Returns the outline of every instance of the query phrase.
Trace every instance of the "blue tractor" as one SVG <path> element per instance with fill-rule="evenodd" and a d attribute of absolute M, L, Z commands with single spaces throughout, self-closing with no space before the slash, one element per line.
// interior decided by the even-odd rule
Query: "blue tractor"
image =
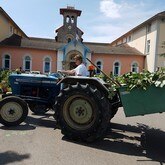
<path fill-rule="evenodd" d="M 51 109 L 55 112 L 54 117 L 62 133 L 68 137 L 72 139 L 80 139 L 86 141 L 92 141 L 99 138 L 103 136 L 106 131 L 108 124 L 110 120 L 114 115 L 116 113 L 120 103 L 120 100 L 117 95 L 112 99 L 108 99 L 109 92 L 105 82 L 101 79 L 92 77 L 72 76 L 61 76 L 59 79 L 59 76 L 50 76 L 39 74 L 12 74 L 9 76 L 9 80 L 12 90 L 12 94 L 5 97 L 0 101 L 0 123 L 6 126 L 14 126 L 18 125 L 23 122 L 26 118 L 28 114 L 29 109 L 35 113 L 44 113 Z"/>

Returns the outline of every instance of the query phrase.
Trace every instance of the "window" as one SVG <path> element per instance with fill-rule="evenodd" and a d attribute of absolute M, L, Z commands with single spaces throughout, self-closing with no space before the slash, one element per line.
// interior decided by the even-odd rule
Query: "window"
<path fill-rule="evenodd" d="M 113 66 L 113 75 L 115 76 L 119 76 L 120 74 L 120 63 L 119 62 L 115 62 Z"/>
<path fill-rule="evenodd" d="M 49 73 L 50 71 L 50 67 L 51 65 L 49 56 L 48 58 L 47 56 L 44 60 L 44 73 Z"/>
<path fill-rule="evenodd" d="M 26 71 L 30 71 L 31 69 L 31 58 L 28 56 L 27 55 L 24 59 L 24 70 Z"/>
<path fill-rule="evenodd" d="M 151 31 L 151 24 L 148 24 L 147 27 L 147 33 L 150 33 Z"/>
<path fill-rule="evenodd" d="M 100 71 L 102 67 L 102 65 L 100 61 L 97 62 L 96 64 L 98 68 L 100 68 L 96 70 L 96 74 L 100 74 Z M 100 70 L 99 69 L 100 69 Z"/>
<path fill-rule="evenodd" d="M 146 53 L 149 53 L 150 51 L 150 40 L 147 40 Z"/>
<path fill-rule="evenodd" d="M 131 39 L 131 35 L 129 36 L 128 37 L 128 42 L 130 42 L 132 38 Z"/>
<path fill-rule="evenodd" d="M 133 62 L 131 66 L 131 72 L 135 72 L 138 73 L 139 72 L 139 68 L 137 63 L 135 62 Z"/>
<path fill-rule="evenodd" d="M 74 21 L 74 16 L 72 16 L 71 18 L 71 22 L 73 25 Z"/>
<path fill-rule="evenodd" d="M 70 17 L 68 15 L 66 18 L 66 23 L 69 23 Z"/>
<path fill-rule="evenodd" d="M 11 25 L 10 27 L 10 33 L 13 34 L 14 33 L 14 29 Z"/>
<path fill-rule="evenodd" d="M 127 37 L 123 38 L 123 43 L 126 43 L 127 39 L 125 38 Z"/>
<path fill-rule="evenodd" d="M 9 55 L 5 55 L 4 58 L 3 63 L 4 69 L 10 69 L 10 56 Z"/>

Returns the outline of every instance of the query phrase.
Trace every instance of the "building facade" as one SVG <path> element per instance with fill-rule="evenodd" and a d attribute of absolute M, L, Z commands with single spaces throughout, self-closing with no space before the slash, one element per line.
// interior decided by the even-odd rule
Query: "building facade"
<path fill-rule="evenodd" d="M 145 68 L 150 71 L 152 72 L 156 70 L 161 67 L 165 67 L 165 57 L 160 56 L 161 53 L 165 53 L 162 51 L 164 51 L 162 47 L 162 43 L 165 42 L 165 11 L 160 13 L 159 13 L 154 16 L 136 27 L 131 30 L 117 39 L 111 43 L 111 46 L 119 46 L 127 44 L 132 47 L 134 47 L 142 53 L 146 55 Z"/>
<path fill-rule="evenodd" d="M 83 36 L 84 32 L 79 28 L 77 26 L 77 20 L 82 11 L 78 10 L 73 7 L 67 6 L 67 8 L 60 9 L 60 13 L 63 17 L 63 22 L 62 26 L 56 29 L 56 34 L 55 39 L 37 38 L 32 37 L 28 37 L 5 12 L 1 7 L 0 13 L 0 17 L 2 22 L 7 22 L 3 24 L 4 28 L 0 28 L 1 29 L 0 36 L 0 68 L 14 70 L 20 68 L 25 71 L 29 72 L 33 70 L 37 70 L 43 73 L 55 72 L 62 69 L 71 69 L 75 67 L 73 58 L 77 53 L 83 57 L 85 65 L 88 67 L 91 65 L 88 61 L 87 58 L 91 60 L 95 65 L 107 74 L 113 73 L 115 75 L 120 75 L 131 71 L 134 72 L 138 72 L 144 69 L 146 56 L 135 48 L 127 45 L 117 46 L 113 46 L 108 43 L 103 43 L 83 42 Z M 96 68 L 96 73 L 99 74 L 100 70 Z M 3 29 L 7 29 L 7 32 L 3 33 Z M 11 27 L 12 24 L 14 30 L 10 31 Z"/>

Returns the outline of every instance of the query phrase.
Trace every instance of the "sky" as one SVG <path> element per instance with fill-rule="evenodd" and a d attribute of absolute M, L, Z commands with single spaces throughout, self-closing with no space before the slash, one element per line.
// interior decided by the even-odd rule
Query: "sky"
<path fill-rule="evenodd" d="M 90 42 L 109 43 L 113 41 L 119 37 L 153 16 L 165 10 L 165 0 L 0 0 L 0 5 L 3 9 L 24 32 L 27 36 L 32 37 L 47 38 L 54 39 L 56 35 L 55 30 L 63 25 L 63 16 L 59 12 L 60 8 L 65 8 L 68 6 L 72 6 L 76 9 L 82 11 L 81 15 L 78 19 L 78 27 L 84 32 L 83 37 L 83 42 Z"/>

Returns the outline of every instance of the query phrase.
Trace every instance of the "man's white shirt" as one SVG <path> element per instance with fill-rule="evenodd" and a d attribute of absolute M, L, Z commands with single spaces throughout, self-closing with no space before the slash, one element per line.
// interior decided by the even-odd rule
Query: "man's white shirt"
<path fill-rule="evenodd" d="M 82 63 L 79 65 L 74 69 L 73 70 L 75 71 L 75 75 L 78 76 L 88 76 L 88 72 L 86 66 Z"/>

